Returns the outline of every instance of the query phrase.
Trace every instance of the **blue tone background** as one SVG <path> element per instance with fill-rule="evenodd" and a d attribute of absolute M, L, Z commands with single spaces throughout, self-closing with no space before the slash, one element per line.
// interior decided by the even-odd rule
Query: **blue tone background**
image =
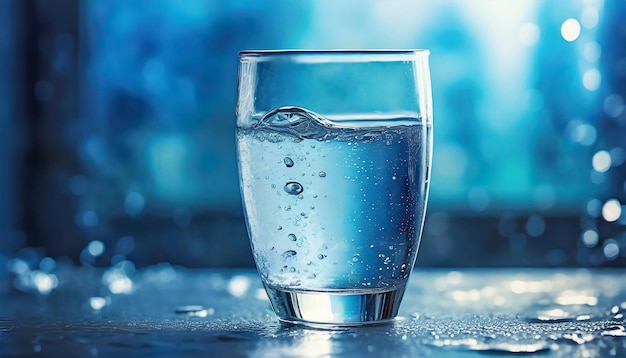
<path fill-rule="evenodd" d="M 433 87 L 435 135 L 431 196 L 427 224 L 418 261 L 420 265 L 473 266 L 626 265 L 626 26 L 626 3 L 622 1 L 453 1 L 240 1 L 0 0 L 0 227 L 2 256 L 65 257 L 86 265 L 108 265 L 128 258 L 140 266 L 165 261 L 188 266 L 252 266 L 241 207 L 234 146 L 237 52 L 242 49 L 429 48 Z"/>

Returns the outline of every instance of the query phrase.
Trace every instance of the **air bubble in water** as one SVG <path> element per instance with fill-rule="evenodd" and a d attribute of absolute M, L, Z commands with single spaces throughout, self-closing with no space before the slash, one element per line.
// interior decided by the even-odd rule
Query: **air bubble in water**
<path fill-rule="evenodd" d="M 283 161 L 287 168 L 288 166 L 289 168 L 294 166 L 294 163 L 292 159 L 288 157 L 285 157 L 283 160 Z"/>
<path fill-rule="evenodd" d="M 323 171 L 321 171 L 318 173 L 319 177 L 323 177 L 322 178 L 326 177 L 326 173 Z"/>
<path fill-rule="evenodd" d="M 285 186 L 284 187 L 285 192 L 286 192 L 291 195 L 298 195 L 302 193 L 303 192 L 303 188 L 301 184 L 297 182 L 287 182 Z"/>
<path fill-rule="evenodd" d="M 288 250 L 284 252 L 283 253 L 282 255 L 283 259 L 287 259 L 291 258 L 297 254 L 297 252 L 293 250 Z"/>
<path fill-rule="evenodd" d="M 298 240 L 297 239 L 296 235 L 294 234 L 289 234 L 288 236 L 289 240 L 294 241 Z"/>
<path fill-rule="evenodd" d="M 321 260 L 324 259 L 325 255 L 321 254 L 320 254 L 316 257 L 319 257 L 317 258 Z"/>

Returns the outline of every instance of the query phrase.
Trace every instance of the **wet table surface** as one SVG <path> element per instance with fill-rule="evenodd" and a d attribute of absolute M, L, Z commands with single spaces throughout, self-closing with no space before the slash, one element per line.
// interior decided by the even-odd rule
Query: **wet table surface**
<path fill-rule="evenodd" d="M 49 270 L 32 270 L 19 262 L 12 262 L 11 272 L 0 275 L 0 356 L 206 356 L 258 357 L 321 356 L 468 357 L 528 354 L 552 357 L 626 357 L 626 270 L 543 269 L 539 270 L 505 269 L 459 270 L 416 270 L 412 275 L 398 318 L 391 323 L 330 331 L 283 325 L 276 321 L 255 270 L 189 270 L 164 264 L 136 271 L 128 261 L 108 269 L 57 265 Z"/>

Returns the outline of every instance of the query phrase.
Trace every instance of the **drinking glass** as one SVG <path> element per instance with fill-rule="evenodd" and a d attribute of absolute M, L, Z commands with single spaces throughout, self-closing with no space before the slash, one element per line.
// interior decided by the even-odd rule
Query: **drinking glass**
<path fill-rule="evenodd" d="M 273 308 L 280 321 L 323 327 L 351 326 L 390 320 L 396 316 L 410 274 L 414 265 L 422 232 L 429 187 L 432 145 L 432 102 L 427 50 L 371 51 L 367 50 L 317 51 L 241 51 L 239 57 L 237 116 L 237 143 L 240 183 L 246 220 L 255 263 Z"/>

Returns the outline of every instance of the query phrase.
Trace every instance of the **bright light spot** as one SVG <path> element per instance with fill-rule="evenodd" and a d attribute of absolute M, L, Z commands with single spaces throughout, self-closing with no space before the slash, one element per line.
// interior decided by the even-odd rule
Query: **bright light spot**
<path fill-rule="evenodd" d="M 579 23 L 576 19 L 571 18 L 566 20 L 565 20 L 561 26 L 561 35 L 566 41 L 571 42 L 575 41 L 580 35 L 581 28 Z"/>
<path fill-rule="evenodd" d="M 87 251 L 93 256 L 100 256 L 104 251 L 105 247 L 104 243 L 98 240 L 94 240 L 89 243 L 87 247 Z"/>
<path fill-rule="evenodd" d="M 603 173 L 609 170 L 611 166 L 611 157 L 608 151 L 602 150 L 594 154 L 592 161 L 592 165 L 594 170 L 600 173 Z"/>
<path fill-rule="evenodd" d="M 451 298 L 458 302 L 463 302 L 467 301 L 474 302 L 479 301 L 481 298 L 481 294 L 479 290 L 474 289 L 472 290 L 466 290 L 468 291 L 461 290 L 457 290 L 453 291 L 449 294 Z"/>
<path fill-rule="evenodd" d="M 112 293 L 117 294 L 127 294 L 133 291 L 133 283 L 131 279 L 127 276 L 127 272 L 135 270 L 132 264 L 128 264 L 127 261 L 122 261 L 112 268 L 108 270 L 103 274 L 102 281 L 109 289 Z"/>
<path fill-rule="evenodd" d="M 305 330 L 301 335 L 301 339 L 296 340 L 297 343 L 290 345 L 289 348 L 285 348 L 278 351 L 280 353 L 272 353 L 276 356 L 287 356 L 294 357 L 298 356 L 303 357 L 326 357 L 335 356 L 337 352 L 336 343 L 333 339 L 333 335 L 330 331 L 318 330 Z M 314 302 L 308 302 L 310 304 L 315 304 Z M 309 319 L 316 319 L 313 317 L 309 317 Z M 374 351 L 374 347 L 372 345 L 372 351 Z M 369 352 L 369 346 L 367 348 Z"/>
<path fill-rule="evenodd" d="M 593 41 L 586 43 L 583 49 L 583 55 L 585 59 L 589 62 L 593 63 L 598 61 L 600 59 L 601 53 L 601 49 L 600 45 L 596 42 L 594 41 Z"/>
<path fill-rule="evenodd" d="M 621 215 L 621 206 L 620 202 L 616 199 L 610 199 L 603 205 L 602 210 L 602 215 L 604 219 L 608 222 L 613 222 L 619 219 Z"/>
<path fill-rule="evenodd" d="M 463 282 L 464 278 L 464 276 L 461 272 L 457 271 L 450 271 L 446 276 L 446 281 L 451 285 L 457 285 Z"/>
<path fill-rule="evenodd" d="M 255 291 L 255 298 L 259 299 L 260 300 L 266 301 L 269 299 L 265 290 L 261 288 L 260 288 Z"/>
<path fill-rule="evenodd" d="M 33 283 L 35 287 L 39 292 L 40 294 L 45 295 L 49 294 L 52 289 L 56 288 L 58 284 L 58 280 L 56 276 L 52 274 L 48 274 L 41 272 L 36 272 L 33 277 Z"/>
<path fill-rule="evenodd" d="M 547 292 L 552 290 L 553 286 L 553 282 L 548 280 L 540 281 L 531 281 L 515 280 L 510 282 L 510 287 L 511 291 L 516 294 L 520 294 L 526 292 L 536 293 L 543 292 Z"/>
<path fill-rule="evenodd" d="M 583 305 L 596 306 L 598 302 L 598 298 L 592 295 L 588 295 L 586 292 L 569 290 L 565 290 L 555 300 L 557 304 L 564 305 Z"/>
<path fill-rule="evenodd" d="M 496 296 L 493 301 L 496 306 L 500 306 L 501 307 L 505 305 L 506 304 L 506 300 L 505 297 L 501 296 Z"/>
<path fill-rule="evenodd" d="M 526 23 L 521 26 L 519 31 L 518 38 L 521 44 L 529 47 L 535 45 L 539 41 L 540 35 L 540 29 L 536 24 L 532 23 Z"/>
<path fill-rule="evenodd" d="M 615 118 L 619 117 L 623 112 L 626 106 L 624 105 L 622 97 L 618 94 L 614 93 L 606 97 L 604 101 L 603 108 L 605 113 L 608 117 Z"/>
<path fill-rule="evenodd" d="M 333 308 L 337 309 L 333 304 L 331 297 L 322 295 L 308 294 L 301 294 L 298 298 L 300 305 L 300 311 L 302 319 L 307 320 L 325 322 L 335 322 L 337 318 L 333 312 Z M 341 316 L 341 311 L 337 313 Z"/>
<path fill-rule="evenodd" d="M 600 73 L 597 69 L 593 68 L 595 69 L 590 69 L 584 72 L 582 79 L 583 86 L 589 91 L 593 91 L 597 90 L 600 86 L 601 82 L 601 75 Z"/>
<path fill-rule="evenodd" d="M 569 317 L 569 313 L 559 308 L 555 309 L 551 309 L 542 311 L 540 311 L 538 315 L 538 319 L 542 321 L 551 321 L 560 319 L 567 318 Z"/>
<path fill-rule="evenodd" d="M 89 300 L 89 304 L 92 309 L 98 311 L 102 309 L 107 303 L 105 298 L 101 297 L 91 297 Z"/>
<path fill-rule="evenodd" d="M 109 289 L 112 293 L 117 294 L 128 294 L 132 291 L 133 287 L 133 283 L 131 279 L 126 276 L 121 276 L 111 281 L 109 285 Z"/>
<path fill-rule="evenodd" d="M 599 240 L 599 236 L 596 230 L 591 229 L 587 229 L 582 235 L 582 239 L 583 243 L 586 247 L 591 248 L 596 246 Z"/>
<path fill-rule="evenodd" d="M 580 18 L 582 24 L 585 28 L 592 29 L 597 26 L 597 25 L 599 21 L 599 15 L 597 9 L 588 7 L 584 9 L 582 13 Z"/>
<path fill-rule="evenodd" d="M 233 277 L 228 284 L 228 290 L 230 294 L 236 297 L 240 297 L 244 295 L 248 291 L 250 284 L 250 280 L 248 277 L 239 275 Z"/>
<path fill-rule="evenodd" d="M 614 260 L 619 254 L 620 249 L 618 243 L 613 239 L 607 239 L 604 244 L 603 249 L 604 256 L 609 260 Z"/>

